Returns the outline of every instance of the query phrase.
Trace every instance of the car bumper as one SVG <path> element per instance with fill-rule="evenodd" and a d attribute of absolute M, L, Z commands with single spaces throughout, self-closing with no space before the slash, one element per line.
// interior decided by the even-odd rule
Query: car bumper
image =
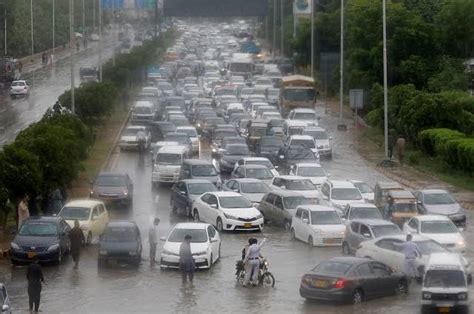
<path fill-rule="evenodd" d="M 343 237 L 339 236 L 340 237 L 324 236 L 323 234 L 323 236 L 315 238 L 314 246 L 341 246 L 343 241 Z"/>
<path fill-rule="evenodd" d="M 113 254 L 109 255 L 99 255 L 98 259 L 100 260 L 98 261 L 108 261 L 113 260 L 118 262 L 122 262 L 129 263 L 136 262 L 138 258 L 138 255 L 134 255 L 132 256 L 128 254 Z"/>
<path fill-rule="evenodd" d="M 431 300 L 421 300 L 421 305 L 425 307 L 436 308 L 450 308 L 467 306 L 469 305 L 469 301 L 468 300 L 458 301 L 451 301 Z"/>
<path fill-rule="evenodd" d="M 125 142 L 120 142 L 119 145 L 120 148 L 125 149 L 138 149 L 138 143 L 136 142 L 131 143 Z"/>
<path fill-rule="evenodd" d="M 157 172 L 153 172 L 152 175 L 152 182 L 155 183 L 174 183 L 178 181 L 179 179 L 179 173 L 171 174 L 164 174 Z"/>
<path fill-rule="evenodd" d="M 227 219 L 223 222 L 223 226 L 224 230 L 229 231 L 263 231 L 264 219 L 262 218 L 256 220 L 247 222 L 241 221 L 239 220 Z"/>
<path fill-rule="evenodd" d="M 20 90 L 22 91 L 17 91 L 11 90 L 10 93 L 11 96 L 23 96 L 28 94 L 28 91 Z"/>
<path fill-rule="evenodd" d="M 300 285 L 300 296 L 304 298 L 323 301 L 328 301 L 338 303 L 345 303 L 350 302 L 351 298 L 351 294 L 343 290 L 333 290 L 335 289 L 323 290 L 314 288 L 304 285 Z"/>
<path fill-rule="evenodd" d="M 327 157 L 332 155 L 332 150 L 331 148 L 327 148 L 319 149 L 318 147 L 318 152 L 321 157 Z"/>
<path fill-rule="evenodd" d="M 107 204 L 122 204 L 127 205 L 131 203 L 132 201 L 132 199 L 127 196 L 118 196 L 114 197 L 99 195 L 91 195 L 91 198 L 98 199 L 102 201 Z"/>
<path fill-rule="evenodd" d="M 160 267 L 162 268 L 175 269 L 179 269 L 179 256 L 173 255 L 162 254 L 160 260 Z M 208 256 L 204 255 L 202 256 L 193 256 L 195 263 L 195 267 L 199 269 L 208 269 L 210 268 L 209 264 L 209 260 Z"/>
<path fill-rule="evenodd" d="M 58 260 L 59 258 L 59 250 L 49 251 L 37 252 L 33 252 L 29 253 L 25 251 L 21 250 L 15 250 L 11 249 L 10 252 L 10 256 L 12 261 L 19 262 L 30 262 L 33 260 L 33 256 L 38 258 L 40 262 L 53 262 Z"/>

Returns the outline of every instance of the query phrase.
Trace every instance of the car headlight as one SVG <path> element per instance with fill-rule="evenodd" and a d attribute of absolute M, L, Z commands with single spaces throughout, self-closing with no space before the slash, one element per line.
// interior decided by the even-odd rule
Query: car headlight
<path fill-rule="evenodd" d="M 429 292 L 423 292 L 422 297 L 424 299 L 429 299 L 427 300 L 431 299 L 431 293 Z"/>
<path fill-rule="evenodd" d="M 206 255 L 208 253 L 205 251 L 200 251 L 202 252 L 197 252 L 191 254 L 194 256 Z"/>
<path fill-rule="evenodd" d="M 467 300 L 468 296 L 467 293 L 463 292 L 464 293 L 459 293 L 458 296 L 458 300 Z"/>
<path fill-rule="evenodd" d="M 13 242 L 11 244 L 11 248 L 16 250 L 20 250 L 20 246 Z"/>
<path fill-rule="evenodd" d="M 90 196 L 93 196 L 94 195 L 94 191 L 90 191 Z"/>
<path fill-rule="evenodd" d="M 168 250 L 164 249 L 162 252 L 162 254 L 169 255 L 179 256 L 179 254 L 177 254 Z"/>
<path fill-rule="evenodd" d="M 456 242 L 456 245 L 461 247 L 465 247 L 465 241 L 464 240 L 460 240 Z"/>
<path fill-rule="evenodd" d="M 237 220 L 238 218 L 232 215 L 224 213 L 224 216 L 228 219 Z"/>
<path fill-rule="evenodd" d="M 101 255 L 107 255 L 107 251 L 105 250 L 100 250 L 99 253 Z"/>
<path fill-rule="evenodd" d="M 262 214 L 258 214 L 256 217 L 256 219 L 262 219 L 263 217 L 263 215 Z"/>
<path fill-rule="evenodd" d="M 129 255 L 132 256 L 136 256 L 137 254 L 137 252 L 135 251 L 129 251 Z"/>
<path fill-rule="evenodd" d="M 59 244 L 53 244 L 55 245 L 50 245 L 52 246 L 48 247 L 47 251 L 53 251 L 59 249 Z"/>

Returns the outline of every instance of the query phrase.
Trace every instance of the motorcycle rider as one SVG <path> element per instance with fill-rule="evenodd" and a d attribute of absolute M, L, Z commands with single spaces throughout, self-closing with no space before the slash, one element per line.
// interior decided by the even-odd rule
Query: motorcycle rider
<path fill-rule="evenodd" d="M 241 260 L 238 260 L 236 264 L 236 275 L 239 275 L 240 271 L 244 270 L 245 268 L 244 260 L 245 260 L 246 253 L 249 247 L 253 242 L 256 239 L 252 238 L 249 238 L 248 240 L 248 244 L 242 249 L 241 256 Z"/>
<path fill-rule="evenodd" d="M 266 241 L 265 237 L 259 244 L 257 239 L 250 239 L 249 241 L 251 243 L 246 251 L 245 260 L 244 258 L 245 268 L 245 276 L 243 284 L 244 287 L 248 286 L 251 278 L 252 286 L 256 286 L 258 282 L 258 277 L 260 266 L 260 252 L 261 248 Z"/>
<path fill-rule="evenodd" d="M 138 149 L 140 153 L 143 153 L 145 151 L 146 145 L 146 135 L 144 131 L 143 130 L 139 130 L 136 136 L 138 144 Z"/>

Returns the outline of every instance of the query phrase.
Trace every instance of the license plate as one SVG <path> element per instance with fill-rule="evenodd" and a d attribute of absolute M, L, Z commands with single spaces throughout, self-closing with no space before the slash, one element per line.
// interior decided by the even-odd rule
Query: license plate
<path fill-rule="evenodd" d="M 313 281 L 314 286 L 318 288 L 325 288 L 327 286 L 327 282 L 323 280 L 317 280 Z"/>
<path fill-rule="evenodd" d="M 30 259 L 36 256 L 38 254 L 35 252 L 27 252 L 27 257 Z"/>
<path fill-rule="evenodd" d="M 451 308 L 449 307 L 441 307 L 438 309 L 439 313 L 449 313 L 451 312 Z"/>
<path fill-rule="evenodd" d="M 252 226 L 252 224 L 250 223 L 244 223 L 244 227 L 247 228 L 251 228 Z"/>

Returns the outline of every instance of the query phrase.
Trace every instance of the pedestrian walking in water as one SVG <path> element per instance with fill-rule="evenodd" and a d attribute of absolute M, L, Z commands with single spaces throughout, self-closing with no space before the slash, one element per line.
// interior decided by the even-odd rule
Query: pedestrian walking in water
<path fill-rule="evenodd" d="M 155 263 L 156 249 L 158 241 L 158 227 L 160 220 L 159 218 L 155 218 L 152 224 L 149 229 L 149 236 L 150 256 L 150 264 L 154 264 Z"/>
<path fill-rule="evenodd" d="M 69 235 L 69 237 L 71 245 L 70 250 L 71 248 L 71 255 L 73 259 L 74 263 L 74 269 L 77 269 L 79 264 L 81 247 L 85 243 L 85 239 L 84 234 L 81 228 L 78 220 L 74 220 L 74 227 L 70 230 Z"/>
<path fill-rule="evenodd" d="M 26 275 L 28 283 L 29 308 L 31 313 L 34 309 L 34 313 L 38 313 L 39 311 L 41 293 L 42 287 L 42 283 L 44 283 L 44 279 L 42 271 L 40 266 L 38 263 L 38 258 L 36 255 L 33 259 L 33 263 L 28 266 Z"/>
<path fill-rule="evenodd" d="M 408 234 L 406 238 L 406 242 L 398 243 L 394 243 L 394 246 L 400 248 L 402 252 L 405 256 L 405 273 L 408 277 L 416 279 L 420 275 L 418 274 L 416 258 L 421 255 L 418 247 L 416 243 L 412 242 L 412 235 Z"/>
<path fill-rule="evenodd" d="M 190 282 L 194 282 L 193 281 L 195 266 L 194 258 L 193 258 L 191 250 L 191 242 L 192 238 L 189 234 L 184 237 L 184 242 L 181 244 L 179 253 L 180 257 L 180 269 L 182 273 L 182 277 L 183 283 L 187 283 L 188 278 Z"/>
<path fill-rule="evenodd" d="M 396 142 L 397 151 L 398 157 L 400 164 L 403 164 L 405 153 L 405 146 L 406 142 L 404 138 L 403 137 L 399 137 Z"/>
<path fill-rule="evenodd" d="M 18 230 L 21 226 L 24 220 L 25 220 L 30 217 L 30 215 L 28 207 L 28 200 L 29 200 L 28 196 L 24 196 L 22 200 L 20 202 L 18 206 L 18 212 L 17 210 L 18 220 L 18 224 L 17 228 Z"/>

